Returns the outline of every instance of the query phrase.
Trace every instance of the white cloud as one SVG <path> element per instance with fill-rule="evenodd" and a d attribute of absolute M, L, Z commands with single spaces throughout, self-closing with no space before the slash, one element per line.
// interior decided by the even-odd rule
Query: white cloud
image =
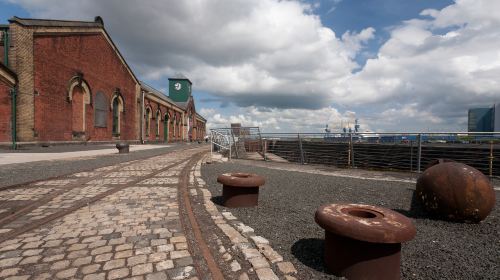
<path fill-rule="evenodd" d="M 389 39 L 383 44 L 375 58 L 369 60 L 361 70 L 354 60 L 363 50 L 363 46 L 377 35 L 371 26 L 359 32 L 346 32 L 340 37 L 322 24 L 320 18 L 314 14 L 318 2 L 308 4 L 300 1 L 250 0 L 151 1 L 115 0 L 106 1 L 12 0 L 30 11 L 35 17 L 80 19 L 88 20 L 99 14 L 103 17 L 107 29 L 140 77 L 163 80 L 177 72 L 182 72 L 192 80 L 196 90 L 204 91 L 241 107 L 238 113 L 211 112 L 208 118 L 214 127 L 234 121 L 267 127 L 274 130 L 320 130 L 335 118 L 343 118 L 337 108 L 354 112 L 364 126 L 379 130 L 400 130 L 437 129 L 450 130 L 465 129 L 464 118 L 468 107 L 489 105 L 500 101 L 500 17 L 500 0 L 461 0 L 441 10 L 428 9 L 421 12 L 420 16 L 392 27 Z M 333 6 L 340 1 L 332 1 Z"/>
<path fill-rule="evenodd" d="M 279 109 L 259 108 L 254 106 L 250 106 L 241 110 L 235 114 L 222 115 L 213 109 L 203 109 L 199 112 L 203 115 L 207 116 L 208 124 L 208 128 L 228 127 L 230 123 L 240 123 L 244 126 L 259 126 L 266 132 L 323 132 L 324 128 L 328 124 L 331 129 L 339 130 L 343 127 L 354 127 L 354 123 L 356 116 L 355 112 L 348 111 L 342 114 L 338 112 L 335 108 L 329 107 L 315 110 L 313 109 Z M 363 129 L 370 129 L 366 125 Z"/>
<path fill-rule="evenodd" d="M 221 97 L 228 98 L 242 106 L 255 105 L 264 106 L 320 108 L 334 101 L 330 91 L 336 80 L 349 74 L 358 66 L 352 59 L 362 44 L 373 37 L 373 29 L 369 28 L 359 33 L 347 33 L 342 40 L 329 28 L 323 26 L 319 17 L 312 13 L 313 7 L 308 4 L 296 1 L 262 0 L 221 0 L 175 1 L 152 0 L 145 2 L 130 0 L 118 0 L 103 1 L 95 0 L 79 1 L 41 0 L 37 1 L 15 0 L 37 17 L 50 18 L 91 19 L 96 15 L 102 15 L 106 27 L 140 76 L 152 79 L 164 79 L 176 72 L 182 72 L 193 81 L 196 89 L 213 93 Z M 280 104 L 267 104 L 264 96 L 284 97 Z M 297 101 L 308 95 L 309 102 Z"/>

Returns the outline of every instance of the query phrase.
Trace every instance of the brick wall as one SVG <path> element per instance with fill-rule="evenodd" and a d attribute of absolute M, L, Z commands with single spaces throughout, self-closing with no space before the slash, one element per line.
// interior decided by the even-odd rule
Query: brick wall
<path fill-rule="evenodd" d="M 36 140 L 34 128 L 34 102 L 33 57 L 33 29 L 29 27 L 24 27 L 16 23 L 10 25 L 11 45 L 9 53 L 9 66 L 13 71 L 17 73 L 19 83 L 17 103 L 17 136 L 19 141 L 31 141 Z"/>
<path fill-rule="evenodd" d="M 12 141 L 11 136 L 11 98 L 9 94 L 11 87 L 0 79 L 0 142 L 8 142 Z"/>
<path fill-rule="evenodd" d="M 93 101 L 98 91 L 103 92 L 106 97 L 111 109 L 111 101 L 115 88 L 119 88 L 124 99 L 124 112 L 121 117 L 120 139 L 131 140 L 137 140 L 137 85 L 132 77 L 102 33 L 92 34 L 58 34 L 36 35 L 34 39 L 34 89 L 40 94 L 35 97 L 35 130 L 40 141 L 70 141 L 74 139 L 71 116 L 72 116 L 72 103 L 68 101 L 68 84 L 71 78 L 75 76 L 77 72 L 83 73 L 83 78 L 90 88 Z M 85 108 L 85 139 L 93 141 L 113 140 L 112 131 L 112 113 L 110 109 L 107 118 L 107 128 L 94 127 L 94 107 L 92 103 Z"/>
<path fill-rule="evenodd" d="M 175 142 L 182 141 L 182 130 L 186 128 L 182 126 L 181 119 L 183 115 L 182 113 L 178 111 L 173 109 L 170 105 L 166 105 L 152 98 L 147 95 L 145 99 L 145 108 L 149 108 L 151 109 L 152 115 L 150 128 L 149 135 L 145 133 L 144 141 L 157 142 L 165 142 L 165 128 L 164 124 L 165 120 L 165 114 L 168 114 L 168 120 L 169 124 L 168 133 L 168 142 Z M 161 112 L 160 133 L 157 137 L 156 133 L 156 113 L 159 108 Z M 144 117 L 144 129 L 146 130 L 146 121 Z M 146 117 L 146 109 L 143 116 Z M 174 120 L 175 118 L 177 121 L 174 125 Z M 175 138 L 174 135 L 174 130 L 175 132 Z"/>

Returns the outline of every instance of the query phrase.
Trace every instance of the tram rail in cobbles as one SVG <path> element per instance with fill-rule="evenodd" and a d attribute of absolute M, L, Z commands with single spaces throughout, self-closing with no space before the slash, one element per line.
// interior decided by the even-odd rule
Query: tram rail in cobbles
<path fill-rule="evenodd" d="M 201 164 L 207 160 L 206 147 L 171 152 L 155 157 L 127 162 L 0 190 L 0 279 L 109 279 L 137 278 L 142 279 L 275 279 L 282 278 L 293 279 L 294 266 L 284 260 L 266 242 L 265 238 L 254 235 L 247 226 L 235 222 L 229 212 L 218 213 L 210 199 L 210 195 L 201 178 Z"/>
<path fill-rule="evenodd" d="M 186 250 L 187 246 L 184 235 L 180 226 L 177 201 L 178 175 L 193 155 L 204 151 L 199 149 L 171 152 L 171 157 L 163 155 L 139 161 L 133 161 L 44 181 L 40 181 L 26 186 L 18 186 L 0 191 L 3 208 L 0 224 L 0 278 L 19 276 L 26 278 L 37 277 L 48 279 L 69 277 L 98 279 L 106 277 L 111 279 L 158 273 L 169 273 L 171 277 L 193 271 L 191 256 Z"/>

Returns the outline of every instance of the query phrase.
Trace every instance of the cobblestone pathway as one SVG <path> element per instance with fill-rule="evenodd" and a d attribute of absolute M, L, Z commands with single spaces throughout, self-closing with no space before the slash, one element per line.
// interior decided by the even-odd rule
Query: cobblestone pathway
<path fill-rule="evenodd" d="M 134 161 L 74 174 L 67 177 L 44 181 L 8 190 L 0 191 L 0 279 L 190 279 L 196 279 L 196 273 L 179 217 L 178 192 L 178 176 L 189 158 L 204 149 L 182 150 L 144 160 Z"/>

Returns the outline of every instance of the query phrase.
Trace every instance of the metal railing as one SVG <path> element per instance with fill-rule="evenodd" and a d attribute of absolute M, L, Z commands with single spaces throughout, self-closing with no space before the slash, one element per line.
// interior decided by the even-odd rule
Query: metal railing
<path fill-rule="evenodd" d="M 229 153 L 229 160 L 231 157 L 231 147 L 232 145 L 231 138 L 227 135 L 219 131 L 215 131 L 211 130 L 210 137 L 211 155 L 211 157 L 214 152 L 219 152 L 224 153 L 222 152 L 228 151 Z"/>
<path fill-rule="evenodd" d="M 440 158 L 446 158 L 467 164 L 474 167 L 490 177 L 500 177 L 500 132 L 472 133 L 463 132 L 421 133 L 394 132 L 390 133 L 262 133 L 256 128 L 248 129 L 240 127 L 240 131 L 245 131 L 243 138 L 239 133 L 232 147 L 239 147 L 236 157 L 263 160 L 300 163 L 301 164 L 318 164 L 329 165 L 346 168 L 358 168 L 378 170 L 394 170 L 416 172 L 422 172 L 431 161 Z M 231 134 L 231 128 L 227 128 L 228 133 Z"/>
<path fill-rule="evenodd" d="M 222 153 L 229 151 L 228 159 L 234 158 L 248 158 L 247 151 L 258 152 L 263 155 L 263 143 L 259 127 L 234 127 L 230 128 L 218 128 L 210 130 L 212 136 L 210 137 L 213 151 L 213 147 L 223 147 Z"/>

